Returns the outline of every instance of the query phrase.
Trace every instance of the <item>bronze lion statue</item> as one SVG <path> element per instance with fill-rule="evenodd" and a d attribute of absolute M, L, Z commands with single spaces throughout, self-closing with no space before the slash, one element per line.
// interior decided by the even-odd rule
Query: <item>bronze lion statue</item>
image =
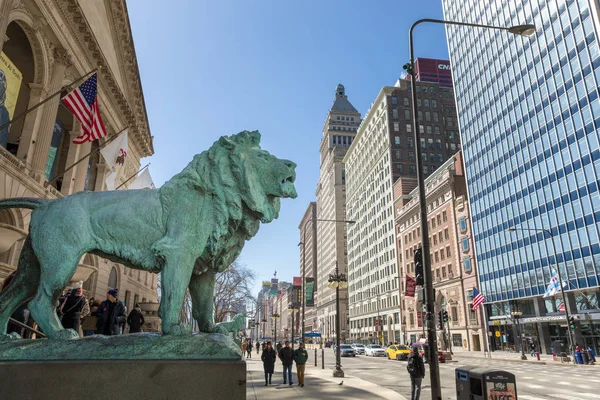
<path fill-rule="evenodd" d="M 244 131 L 236 135 L 221 138 L 207 151 L 195 156 L 186 168 L 158 189 L 129 190 L 102 192 L 81 192 L 55 200 L 32 198 L 13 198 L 0 201 L 0 209 L 20 207 L 32 209 L 29 234 L 24 243 L 15 278 L 0 295 L 0 337 L 7 338 L 6 331 L 8 319 L 15 309 L 26 302 L 35 320 L 49 338 L 65 338 L 78 337 L 74 330 L 63 330 L 54 308 L 55 302 L 75 272 L 80 260 L 85 253 L 95 254 L 131 268 L 161 273 L 161 301 L 159 310 L 164 334 L 181 335 L 190 332 L 190 327 L 177 323 L 187 287 L 191 293 L 193 314 L 202 332 L 224 331 L 215 326 L 213 315 L 213 298 L 215 274 L 227 268 L 239 255 L 245 242 L 257 233 L 260 222 L 269 223 L 279 216 L 280 198 L 295 197 L 295 163 L 279 159 L 260 148 L 260 133 Z"/>

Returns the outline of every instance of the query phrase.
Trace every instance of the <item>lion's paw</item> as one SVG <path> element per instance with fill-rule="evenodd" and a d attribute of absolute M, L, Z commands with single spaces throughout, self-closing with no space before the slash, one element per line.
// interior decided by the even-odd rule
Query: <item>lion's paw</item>
<path fill-rule="evenodd" d="M 21 339 L 21 337 L 18 333 L 14 332 L 10 332 L 12 333 L 4 334 L 0 334 L 0 342 L 13 340 L 20 339 Z"/>
<path fill-rule="evenodd" d="M 52 337 L 54 339 L 75 339 L 79 338 L 79 335 L 75 330 L 71 329 L 65 329 L 55 333 Z"/>
<path fill-rule="evenodd" d="M 170 328 L 167 333 L 169 335 L 180 336 L 189 335 L 192 333 L 192 329 L 190 325 L 182 324 L 178 324 L 171 327 Z M 164 329 L 163 327 L 163 331 L 165 331 Z"/>

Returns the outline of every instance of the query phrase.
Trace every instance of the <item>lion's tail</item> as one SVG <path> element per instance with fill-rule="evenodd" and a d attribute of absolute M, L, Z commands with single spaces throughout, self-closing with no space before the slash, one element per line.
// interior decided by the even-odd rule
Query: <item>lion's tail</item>
<path fill-rule="evenodd" d="M 49 199 L 35 198 L 28 198 L 22 197 L 24 198 L 11 198 L 3 200 L 0 200 L 0 209 L 17 208 L 35 209 L 44 204 L 50 201 Z"/>

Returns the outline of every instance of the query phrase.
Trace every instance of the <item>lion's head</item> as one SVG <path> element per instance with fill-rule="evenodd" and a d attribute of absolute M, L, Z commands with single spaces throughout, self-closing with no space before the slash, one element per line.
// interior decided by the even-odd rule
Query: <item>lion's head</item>
<path fill-rule="evenodd" d="M 189 188 L 193 188 L 212 198 L 211 206 L 214 207 L 215 225 L 206 250 L 202 256 L 203 264 L 212 264 L 213 269 L 221 269 L 229 264 L 226 261 L 237 256 L 244 242 L 256 234 L 260 222 L 267 223 L 278 217 L 280 206 L 280 198 L 298 197 L 294 185 L 296 164 L 290 161 L 280 159 L 260 148 L 260 133 L 256 131 L 243 131 L 236 135 L 221 138 L 212 145 L 210 149 L 194 157 L 193 161 L 180 173 L 175 176 L 160 189 L 164 191 L 172 191 L 172 196 L 177 198 L 177 192 Z"/>

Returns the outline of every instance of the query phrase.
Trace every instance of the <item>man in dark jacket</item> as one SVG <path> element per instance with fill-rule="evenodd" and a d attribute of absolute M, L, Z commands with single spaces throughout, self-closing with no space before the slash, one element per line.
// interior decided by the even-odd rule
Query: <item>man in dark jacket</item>
<path fill-rule="evenodd" d="M 411 400 L 419 400 L 420 396 L 421 384 L 422 380 L 425 376 L 425 367 L 424 362 L 418 351 L 418 347 L 414 346 L 408 358 L 407 369 L 410 375 L 411 379 Z"/>
<path fill-rule="evenodd" d="M 125 312 L 125 307 L 123 303 L 118 300 L 118 289 L 109 289 L 107 296 L 107 300 L 103 301 L 95 314 L 98 317 L 96 333 L 104 335 L 118 335 L 121 333 L 120 324 L 125 322 L 127 318 Z"/>
<path fill-rule="evenodd" d="M 141 326 L 145 323 L 144 319 L 143 314 L 139 306 L 139 304 L 135 304 L 134 308 L 129 314 L 127 318 L 127 323 L 129 326 L 129 333 L 136 333 L 141 332 Z"/>
<path fill-rule="evenodd" d="M 294 354 L 292 350 L 289 345 L 289 341 L 285 341 L 285 346 L 280 349 L 279 354 L 279 358 L 281 359 L 283 366 L 283 384 L 287 384 L 286 375 L 287 371 L 287 377 L 289 381 L 289 386 L 293 385 L 292 378 L 292 367 L 294 358 Z"/>
<path fill-rule="evenodd" d="M 299 348 L 294 351 L 294 360 L 296 363 L 297 374 L 298 380 L 298 385 L 304 388 L 304 379 L 305 365 L 308 360 L 308 352 L 304 347 L 304 343 L 299 343 Z M 291 382 L 291 377 L 290 380 Z"/>

